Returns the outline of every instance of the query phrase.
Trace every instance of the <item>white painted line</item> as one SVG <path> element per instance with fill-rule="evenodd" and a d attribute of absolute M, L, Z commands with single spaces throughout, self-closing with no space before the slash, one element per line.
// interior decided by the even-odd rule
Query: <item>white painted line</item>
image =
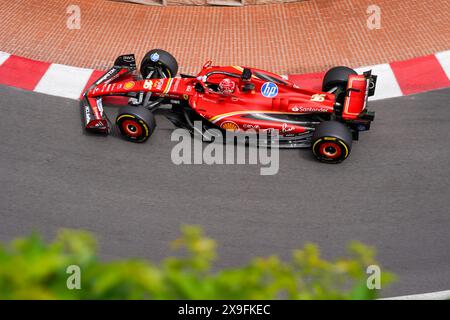
<path fill-rule="evenodd" d="M 376 88 L 375 95 L 369 98 L 369 100 L 376 100 L 395 97 L 402 96 L 403 94 L 400 88 L 396 78 L 389 64 L 380 64 L 376 65 L 357 68 L 354 70 L 360 73 L 365 71 L 372 70 L 372 74 L 378 75 Z"/>
<path fill-rule="evenodd" d="M 395 297 L 380 299 L 378 300 L 446 300 L 450 299 L 450 289 L 445 291 L 434 292 L 428 293 L 411 295 Z"/>
<path fill-rule="evenodd" d="M 441 65 L 449 80 L 450 78 L 450 50 L 442 52 L 441 52 L 434 54 Z"/>
<path fill-rule="evenodd" d="M 87 69 L 68 66 L 57 64 L 51 64 L 45 75 L 41 79 L 34 90 L 36 92 L 74 99 L 78 99 L 91 75 L 93 71 L 92 69 Z"/>
<path fill-rule="evenodd" d="M 5 52 L 0 51 L 0 65 L 2 65 L 10 56 L 11 55 Z"/>

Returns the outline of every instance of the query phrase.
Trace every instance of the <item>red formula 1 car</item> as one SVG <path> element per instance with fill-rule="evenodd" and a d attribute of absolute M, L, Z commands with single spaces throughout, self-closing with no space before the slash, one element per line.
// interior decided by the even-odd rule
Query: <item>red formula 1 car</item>
<path fill-rule="evenodd" d="M 374 112 L 367 111 L 366 106 L 368 97 L 374 94 L 377 78 L 369 72 L 359 75 L 352 69 L 340 66 L 331 69 L 324 75 L 322 91 L 302 88 L 280 76 L 260 69 L 235 66 L 213 66 L 209 60 L 196 76 L 184 75 L 177 77 L 178 65 L 174 57 L 164 50 L 155 49 L 148 52 L 143 59 L 138 73 L 134 55 L 125 55 L 118 57 L 113 66 L 85 92 L 81 101 L 85 128 L 91 131 L 108 133 L 110 129 L 106 115 L 103 111 L 102 98 L 106 96 L 129 96 L 129 104 L 120 108 L 116 119 L 116 123 L 122 135 L 127 139 L 134 142 L 145 142 L 152 134 L 156 125 L 154 115 L 155 111 L 164 109 L 167 117 L 174 125 L 195 132 L 194 121 L 201 121 L 204 129 L 212 128 L 242 132 L 251 129 L 257 132 L 279 130 L 279 147 L 312 147 L 313 154 L 320 162 L 337 163 L 346 159 L 350 152 L 353 140 L 358 140 L 359 132 L 368 130 L 374 118 Z"/>

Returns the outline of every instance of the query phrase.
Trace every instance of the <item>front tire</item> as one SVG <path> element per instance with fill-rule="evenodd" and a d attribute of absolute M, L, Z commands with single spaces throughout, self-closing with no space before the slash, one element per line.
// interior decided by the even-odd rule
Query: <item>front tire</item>
<path fill-rule="evenodd" d="M 121 134 L 126 140 L 134 142 L 139 143 L 145 142 L 152 134 L 156 126 L 156 122 L 154 116 L 150 111 L 146 109 L 141 107 L 126 106 L 121 108 L 120 107 L 116 120 L 116 124 L 119 129 Z"/>
<path fill-rule="evenodd" d="M 336 121 L 324 121 L 316 128 L 311 141 L 313 156 L 318 160 L 325 163 L 339 163 L 345 160 L 350 154 L 352 143 L 352 136 L 348 127 L 341 123 Z"/>
<path fill-rule="evenodd" d="M 171 78 L 175 77 L 178 71 L 178 64 L 175 58 L 168 52 L 161 49 L 153 49 L 146 53 L 142 61 L 140 70 L 142 75 L 146 80 L 150 74 L 150 78 Z"/>

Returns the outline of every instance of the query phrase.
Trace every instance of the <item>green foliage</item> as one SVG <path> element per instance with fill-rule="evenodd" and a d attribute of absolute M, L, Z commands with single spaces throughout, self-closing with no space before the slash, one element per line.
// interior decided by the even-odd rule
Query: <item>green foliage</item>
<path fill-rule="evenodd" d="M 14 241 L 7 245 L 0 245 L 0 299 L 374 299 L 378 291 L 367 289 L 366 282 L 367 277 L 366 270 L 368 265 L 377 264 L 374 260 L 374 250 L 359 243 L 352 243 L 349 247 L 349 257 L 330 262 L 321 258 L 317 246 L 308 243 L 303 249 L 294 251 L 291 261 L 285 262 L 275 256 L 255 258 L 241 267 L 212 271 L 213 263 L 216 258 L 216 242 L 204 236 L 200 228 L 193 226 L 182 227 L 182 237 L 173 242 L 173 250 L 182 251 L 181 257 L 170 257 L 158 264 L 142 260 L 123 260 L 112 262 L 100 262 L 96 256 L 96 243 L 92 235 L 86 232 L 67 230 L 61 231 L 54 242 L 47 244 L 36 234 Z M 68 290 L 66 282 L 70 274 L 65 273 L 69 265 L 78 265 L 81 271 L 81 289 Z M 393 276 L 390 272 L 382 271 L 382 287 L 392 280 Z"/>

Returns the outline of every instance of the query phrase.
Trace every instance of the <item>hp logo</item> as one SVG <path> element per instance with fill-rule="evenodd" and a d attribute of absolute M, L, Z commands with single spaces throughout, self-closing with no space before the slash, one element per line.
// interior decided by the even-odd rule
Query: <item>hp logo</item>
<path fill-rule="evenodd" d="M 276 84 L 272 82 L 267 82 L 262 85 L 261 90 L 262 95 L 267 98 L 271 98 L 277 96 L 278 92 L 278 88 Z"/>

